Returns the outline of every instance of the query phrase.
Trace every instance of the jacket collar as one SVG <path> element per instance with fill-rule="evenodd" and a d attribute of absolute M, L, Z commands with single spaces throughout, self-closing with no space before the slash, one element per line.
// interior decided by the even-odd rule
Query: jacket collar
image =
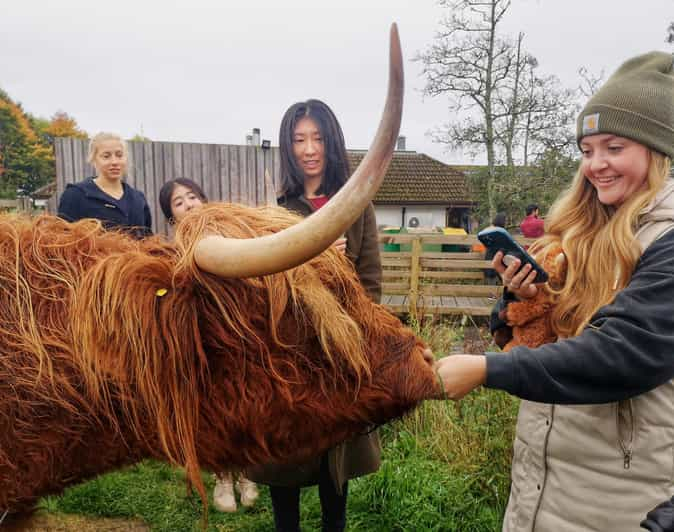
<path fill-rule="evenodd" d="M 100 199 L 104 201 L 109 201 L 111 197 L 102 190 L 94 181 L 94 177 L 90 177 L 85 180 L 81 182 L 74 185 L 81 189 L 87 197 Z M 129 186 L 126 182 L 122 182 L 123 194 L 126 195 L 129 191 Z"/>
<path fill-rule="evenodd" d="M 674 179 L 667 178 L 662 188 L 651 201 L 640 213 L 641 217 L 640 224 L 670 220 L 674 220 Z"/>
<path fill-rule="evenodd" d="M 128 215 L 128 213 L 124 207 L 124 205 L 128 205 L 133 209 L 131 203 L 133 199 L 130 186 L 126 182 L 122 182 L 123 194 L 127 201 L 120 204 L 116 201 L 112 204 L 110 200 L 116 200 L 101 189 L 96 184 L 93 177 L 90 177 L 82 182 L 74 184 L 83 191 L 86 197 L 104 202 L 104 203 L 113 205 L 121 211 L 122 211 L 124 215 Z"/>

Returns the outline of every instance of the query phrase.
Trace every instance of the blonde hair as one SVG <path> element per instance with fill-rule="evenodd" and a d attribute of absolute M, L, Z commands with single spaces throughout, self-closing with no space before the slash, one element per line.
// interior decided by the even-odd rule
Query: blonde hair
<path fill-rule="evenodd" d="M 618 207 L 602 204 L 599 200 L 595 189 L 579 168 L 569 188 L 553 205 L 546 221 L 546 234 L 533 245 L 531 250 L 539 259 L 561 246 L 567 258 L 567 274 L 565 284 L 558 290 L 550 289 L 555 304 L 552 313 L 552 322 L 558 337 L 567 337 L 579 334 L 587 325 L 592 317 L 599 308 L 613 301 L 616 294 L 628 284 L 641 253 L 641 248 L 636 244 L 635 233 L 638 228 L 640 213 L 662 187 L 670 171 L 671 160 L 661 153 L 651 150 L 645 187 L 636 192 Z"/>
<path fill-rule="evenodd" d="M 87 162 L 90 164 L 94 165 L 94 161 L 100 145 L 103 142 L 113 140 L 121 143 L 124 154 L 128 157 L 128 147 L 126 141 L 120 136 L 118 134 L 106 132 L 99 132 L 90 140 L 88 149 Z"/>

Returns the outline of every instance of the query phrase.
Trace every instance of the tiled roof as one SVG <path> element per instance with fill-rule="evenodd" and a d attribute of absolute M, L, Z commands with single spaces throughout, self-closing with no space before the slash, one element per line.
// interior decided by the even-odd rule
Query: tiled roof
<path fill-rule="evenodd" d="M 411 151 L 395 151 L 383 183 L 374 199 L 376 204 L 423 203 L 427 204 L 464 205 L 472 201 L 469 194 L 464 173 L 457 169 L 434 159 L 424 154 Z M 367 152 L 363 150 L 349 150 L 348 154 L 352 172 Z"/>

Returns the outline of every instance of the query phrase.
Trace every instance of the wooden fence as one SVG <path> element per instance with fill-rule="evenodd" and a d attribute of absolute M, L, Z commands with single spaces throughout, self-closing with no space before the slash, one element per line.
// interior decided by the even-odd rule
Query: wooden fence
<path fill-rule="evenodd" d="M 5 211 L 14 210 L 31 213 L 33 210 L 33 203 L 30 197 L 21 197 L 16 199 L 0 199 L 0 211 Z"/>
<path fill-rule="evenodd" d="M 473 251 L 473 247 L 479 243 L 475 235 L 448 236 L 437 233 L 424 234 L 380 234 L 380 242 L 385 244 L 382 254 L 383 277 L 382 290 L 382 304 L 396 314 L 409 314 L 414 317 L 426 314 L 459 314 L 488 316 L 496 300 L 502 294 L 502 286 L 498 284 L 487 284 L 484 271 L 491 268 L 491 262 L 484 259 L 484 251 Z M 523 245 L 530 244 L 533 240 L 515 237 Z M 390 251 L 390 247 L 400 246 L 400 250 Z"/>
<path fill-rule="evenodd" d="M 276 178 L 279 174 L 280 160 L 278 148 L 263 149 L 258 146 L 156 142 L 129 142 L 129 166 L 127 174 L 127 182 L 144 193 L 152 212 L 154 231 L 166 233 L 167 226 L 159 205 L 159 190 L 166 181 L 178 177 L 188 177 L 201 185 L 209 200 L 241 203 L 253 206 L 265 204 L 275 199 Z M 94 168 L 86 162 L 88 139 L 56 138 L 55 143 L 57 186 L 57 201 L 67 184 L 79 181 L 94 174 Z"/>

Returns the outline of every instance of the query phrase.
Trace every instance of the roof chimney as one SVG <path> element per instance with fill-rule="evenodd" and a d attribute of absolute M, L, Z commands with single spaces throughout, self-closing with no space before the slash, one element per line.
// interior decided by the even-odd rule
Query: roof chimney
<path fill-rule="evenodd" d="M 249 134 L 250 135 L 246 135 L 246 146 L 252 146 L 253 144 L 253 136 Z"/>
<path fill-rule="evenodd" d="M 398 137 L 397 141 L 396 150 L 399 151 L 406 151 L 406 137 L 402 135 Z"/>
<path fill-rule="evenodd" d="M 261 137 L 260 132 L 260 128 L 253 128 L 252 131 L 252 142 L 254 146 L 260 146 L 260 141 Z"/>

